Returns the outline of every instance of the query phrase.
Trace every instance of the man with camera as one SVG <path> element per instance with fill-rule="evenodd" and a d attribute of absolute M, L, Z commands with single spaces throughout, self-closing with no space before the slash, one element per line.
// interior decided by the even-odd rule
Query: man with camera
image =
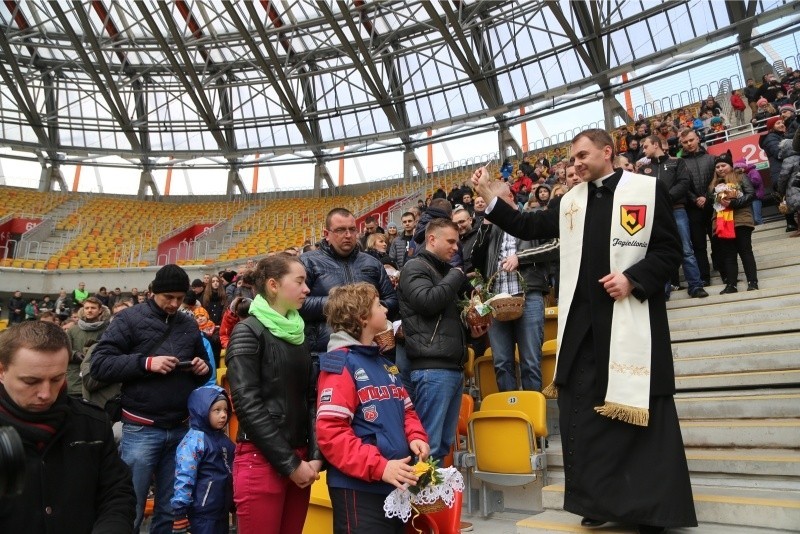
<path fill-rule="evenodd" d="M 105 413 L 94 405 L 66 395 L 66 375 L 70 354 L 68 336 L 53 323 L 29 320 L 0 333 L 0 427 L 4 427 L 0 443 L 0 533 L 43 532 L 54 533 L 99 532 L 114 534 L 130 534 L 135 516 L 135 498 L 129 469 L 119 457 Z M 10 426 L 22 439 L 24 451 L 16 459 L 13 447 L 2 446 L 2 440 L 9 441 Z M 9 489 L 17 487 L 22 482 L 22 491 L 14 496 Z M 14 465 L 25 469 L 15 471 Z"/>
<path fill-rule="evenodd" d="M 137 503 L 135 532 L 139 531 L 149 487 L 155 474 L 155 497 L 153 521 L 150 532 L 156 534 L 171 533 L 173 518 L 170 500 L 173 494 L 176 448 L 188 430 L 186 422 L 189 416 L 187 404 L 190 393 L 209 379 L 208 357 L 197 324 L 191 316 L 177 312 L 190 285 L 188 274 L 177 265 L 169 264 L 158 271 L 152 284 L 153 299 L 123 311 L 111 322 L 93 351 L 91 374 L 94 379 L 108 383 L 121 382 L 121 416 L 123 427 L 120 449 L 122 458 L 131 468 Z"/>

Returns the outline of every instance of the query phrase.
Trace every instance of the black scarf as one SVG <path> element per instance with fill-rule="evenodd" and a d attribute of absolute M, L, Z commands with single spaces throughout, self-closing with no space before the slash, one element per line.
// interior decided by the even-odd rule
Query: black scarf
<path fill-rule="evenodd" d="M 39 452 L 45 448 L 66 422 L 69 411 L 66 400 L 66 388 L 62 389 L 53 405 L 45 412 L 30 412 L 19 407 L 10 397 L 1 383 L 0 385 L 0 426 L 12 426 L 17 430 L 24 443 L 33 445 Z"/>

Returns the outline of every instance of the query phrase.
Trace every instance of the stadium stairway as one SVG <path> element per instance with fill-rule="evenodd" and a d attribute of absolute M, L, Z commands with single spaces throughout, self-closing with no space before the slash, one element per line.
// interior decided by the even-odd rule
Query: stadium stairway
<path fill-rule="evenodd" d="M 46 261 L 56 252 L 69 243 L 70 239 L 74 236 L 74 232 L 70 232 L 66 230 L 55 229 L 51 232 L 50 236 L 43 240 L 38 248 L 34 248 L 26 255 L 22 259 L 37 261 Z M 72 195 L 69 200 L 64 202 L 45 214 L 44 217 L 51 219 L 57 224 L 71 214 L 77 211 L 80 206 L 86 203 L 88 197 L 85 195 Z"/>
<path fill-rule="evenodd" d="M 682 430 L 700 529 L 670 529 L 673 534 L 761 533 L 800 532 L 800 253 L 800 239 L 788 239 L 782 222 L 764 224 L 753 233 L 753 246 L 758 268 L 760 290 L 748 292 L 741 267 L 738 294 L 718 295 L 724 286 L 718 276 L 712 280 L 707 299 L 689 299 L 685 291 L 674 292 L 668 306 L 673 345 L 677 392 L 675 399 Z M 564 478 L 557 419 L 547 421 L 551 430 L 547 452 L 548 474 L 539 499 L 528 489 L 504 490 L 505 513 L 545 511 L 516 522 L 517 533 L 590 532 L 579 525 L 581 518 L 563 511 Z M 594 531 L 606 533 L 635 533 L 633 526 L 610 524 Z M 557 415 L 554 401 L 549 401 L 548 417 Z"/>

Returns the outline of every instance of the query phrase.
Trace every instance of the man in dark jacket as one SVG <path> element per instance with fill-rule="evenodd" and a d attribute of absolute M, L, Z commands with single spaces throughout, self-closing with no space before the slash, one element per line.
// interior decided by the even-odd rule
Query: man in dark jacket
<path fill-rule="evenodd" d="M 407 355 L 410 362 L 410 377 L 414 390 L 414 403 L 429 439 L 432 457 L 441 460 L 447 455 L 454 440 L 457 425 L 463 386 L 463 365 L 466 358 L 466 335 L 457 301 L 468 279 L 462 269 L 452 267 L 448 262 L 458 250 L 458 227 L 450 219 L 436 218 L 426 226 L 426 249 L 408 261 L 401 274 L 398 288 Z M 473 338 L 485 334 L 484 328 L 480 330 L 473 329 Z"/>
<path fill-rule="evenodd" d="M 187 400 L 191 392 L 205 383 L 209 375 L 208 357 L 197 325 L 193 318 L 183 313 L 177 313 L 190 284 L 188 274 L 177 265 L 169 264 L 158 271 L 152 284 L 153 298 L 119 313 L 106 330 L 94 349 L 91 370 L 92 378 L 105 383 L 121 382 L 123 435 L 120 447 L 121 458 L 131 467 L 137 502 L 136 520 L 133 531 L 138 532 L 142 521 L 146 498 L 154 473 L 156 485 L 155 505 L 151 533 L 171 533 L 173 518 L 170 502 L 173 493 L 176 449 L 188 429 L 186 423 L 188 416 Z"/>
<path fill-rule="evenodd" d="M 460 206 L 453 210 L 452 219 L 458 227 L 459 236 L 463 259 L 463 270 L 469 276 L 474 270 L 474 266 L 471 260 L 472 249 L 476 239 L 479 225 L 473 227 L 473 218 L 466 208 Z"/>
<path fill-rule="evenodd" d="M 673 214 L 681 240 L 683 252 L 683 264 L 684 273 L 688 287 L 688 294 L 694 298 L 704 298 L 709 295 L 703 288 L 703 284 L 692 244 L 688 216 L 685 208 L 690 179 L 684 160 L 669 157 L 663 150 L 661 140 L 658 136 L 653 135 L 643 139 L 643 150 L 650 163 L 642 166 L 640 172 L 646 175 L 654 176 L 665 184 L 668 190 L 673 209 Z M 669 297 L 672 285 L 668 285 L 666 291 L 667 299 Z"/>
<path fill-rule="evenodd" d="M 9 300 L 8 306 L 9 312 L 9 326 L 14 324 L 23 322 L 25 318 L 25 309 L 26 303 L 22 297 L 21 291 L 15 291 L 13 295 Z"/>
<path fill-rule="evenodd" d="M 689 173 L 690 179 L 686 205 L 693 250 L 704 285 L 710 285 L 710 276 L 711 266 L 708 259 L 707 244 L 707 236 L 711 243 L 711 250 L 712 262 L 716 263 L 716 241 L 712 239 L 712 233 L 711 222 L 713 209 L 711 203 L 706 202 L 707 188 L 714 174 L 714 157 L 706 152 L 700 145 L 700 139 L 694 130 L 687 128 L 680 133 L 680 142 L 682 146 L 682 157 Z"/>
<path fill-rule="evenodd" d="M 544 295 L 549 292 L 549 262 L 559 259 L 559 248 L 557 239 L 542 242 L 518 239 L 493 224 L 481 225 L 472 253 L 472 260 L 487 279 L 497 275 L 490 290 L 496 294 L 507 293 L 513 296 L 525 296 L 523 315 L 514 321 L 492 321 L 488 330 L 497 382 L 500 391 L 512 391 L 520 389 L 539 392 L 542 388 L 541 351 L 544 334 Z M 519 210 L 512 192 L 503 190 L 501 200 L 506 202 L 513 210 Z M 520 368 L 520 387 L 518 387 L 515 362 L 515 344 L 518 348 Z"/>
<path fill-rule="evenodd" d="M 0 533 L 43 532 L 55 534 L 90 533 L 131 534 L 135 514 L 135 498 L 129 469 L 119 457 L 105 413 L 95 406 L 66 394 L 65 379 L 69 355 L 69 342 L 67 336 L 58 326 L 48 322 L 28 321 L 0 333 L 0 427 L 10 426 L 19 433 L 24 447 L 25 459 L 24 485 L 21 494 L 0 497 Z"/>
<path fill-rule="evenodd" d="M 394 261 L 398 269 L 402 269 L 403 264 L 406 262 L 409 245 L 412 239 L 416 222 L 416 216 L 410 210 L 402 214 L 401 219 L 401 223 L 403 230 L 402 234 L 398 235 L 392 242 L 389 248 L 388 254 L 391 260 Z"/>
<path fill-rule="evenodd" d="M 323 311 L 330 290 L 336 286 L 358 282 L 369 282 L 377 288 L 382 304 L 387 308 L 389 317 L 396 315 L 398 308 L 397 296 L 393 286 L 380 261 L 374 257 L 358 250 L 355 218 L 349 210 L 342 208 L 336 208 L 327 213 L 325 233 L 319 249 L 302 255 L 299 260 L 305 265 L 307 276 L 306 285 L 311 290 L 299 312 L 305 322 L 305 338 L 311 353 L 326 353 L 330 333 Z"/>

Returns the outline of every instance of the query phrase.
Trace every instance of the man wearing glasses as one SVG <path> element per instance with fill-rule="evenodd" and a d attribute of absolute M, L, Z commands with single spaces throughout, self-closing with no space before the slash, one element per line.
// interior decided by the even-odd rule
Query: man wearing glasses
<path fill-rule="evenodd" d="M 300 259 L 306 268 L 307 276 L 306 283 L 310 290 L 300 313 L 305 322 L 305 332 L 306 342 L 312 354 L 326 352 L 330 334 L 323 311 L 330 290 L 335 287 L 358 282 L 368 282 L 375 286 L 379 294 L 381 302 L 387 309 L 389 318 L 396 317 L 399 306 L 395 290 L 380 261 L 368 254 L 359 251 L 357 230 L 355 218 L 351 212 L 344 208 L 335 208 L 327 214 L 324 232 L 324 239 L 320 242 L 319 249 L 301 255 Z"/>

